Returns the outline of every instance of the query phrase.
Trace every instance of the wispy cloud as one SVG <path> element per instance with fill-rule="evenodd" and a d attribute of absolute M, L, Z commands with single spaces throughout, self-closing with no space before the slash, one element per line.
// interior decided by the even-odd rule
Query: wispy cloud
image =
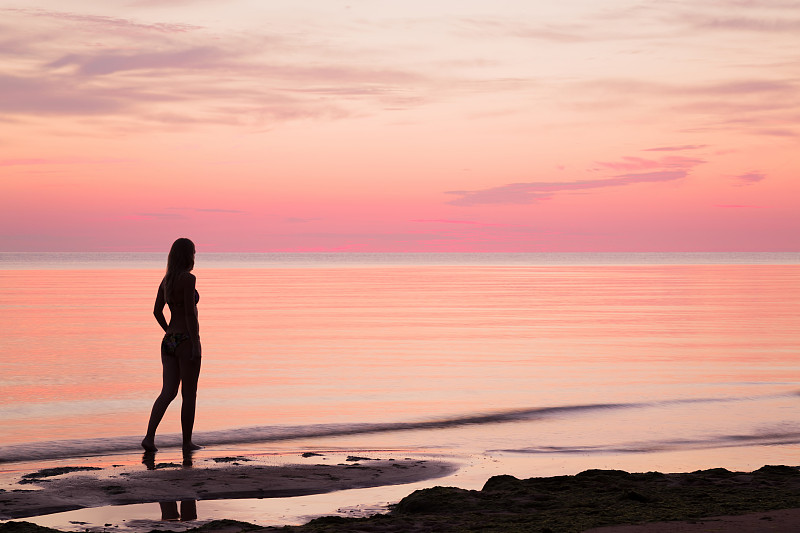
<path fill-rule="evenodd" d="M 39 18 L 70 22 L 101 28 L 115 32 L 142 31 L 164 33 L 183 33 L 202 29 L 201 26 L 179 23 L 144 23 L 124 18 L 96 15 L 92 15 L 32 8 L 7 8 L 0 10 L 9 13 L 16 13 Z"/>
<path fill-rule="evenodd" d="M 143 22 L 131 19 L 35 9 L 8 9 L 0 11 L 16 18 L 19 25 L 3 24 L 9 31 L 0 38 L 0 54 L 13 58 L 0 78 L 0 119 L 7 117 L 37 118 L 49 115 L 107 116 L 124 121 L 159 123 L 171 129 L 199 123 L 240 125 L 256 127 L 297 120 L 337 120 L 387 108 L 406 108 L 426 103 L 436 82 L 416 71 L 363 61 L 351 53 L 335 54 L 303 34 L 279 35 L 270 32 L 215 35 L 196 25 Z M 49 38 L 27 39 L 26 34 L 46 32 Z"/>
<path fill-rule="evenodd" d="M 699 144 L 701 145 L 696 145 L 682 145 L 659 147 L 645 149 L 642 151 L 655 151 L 659 152 L 664 151 L 681 151 L 702 149 L 707 147 L 709 145 Z"/>
<path fill-rule="evenodd" d="M 466 226 L 493 227 L 521 227 L 515 224 L 495 223 L 477 221 L 467 220 L 436 219 L 415 219 L 410 222 L 421 223 L 427 223 L 451 225 Z"/>
<path fill-rule="evenodd" d="M 74 65 L 78 67 L 78 73 L 82 75 L 105 75 L 120 71 L 137 70 L 170 69 L 192 70 L 197 69 L 212 69 L 219 66 L 219 60 L 225 58 L 226 54 L 220 50 L 210 47 L 197 47 L 184 50 L 135 54 L 118 54 L 114 53 L 98 54 L 93 56 L 73 54 L 67 55 L 47 65 L 52 68 L 59 68 Z"/>
<path fill-rule="evenodd" d="M 456 31 L 471 37 L 475 36 L 488 38 L 507 37 L 563 43 L 577 43 L 599 39 L 590 26 L 581 24 L 541 24 L 535 25 L 515 20 L 511 20 L 504 18 L 463 18 L 457 21 Z"/>
<path fill-rule="evenodd" d="M 463 191 L 448 191 L 445 193 L 459 197 L 446 203 L 453 205 L 465 206 L 485 204 L 528 204 L 549 199 L 559 193 L 616 187 L 645 183 L 653 183 L 674 181 L 686 177 L 693 168 L 706 162 L 702 159 L 670 155 L 655 159 L 648 159 L 630 156 L 622 157 L 620 161 L 598 162 L 598 166 L 614 171 L 621 171 L 625 173 L 602 179 L 590 180 L 579 180 L 559 182 L 533 182 L 515 183 L 481 190 Z"/>
<path fill-rule="evenodd" d="M 240 214 L 245 213 L 245 211 L 232 209 L 207 208 L 198 208 L 194 210 L 198 212 L 209 213 L 235 214 Z"/>
<path fill-rule="evenodd" d="M 321 218 L 299 217 L 287 217 L 283 221 L 292 224 L 302 224 L 322 220 Z"/>
<path fill-rule="evenodd" d="M 216 0 L 130 0 L 127 5 L 131 7 L 168 7 L 172 8 L 178 5 L 190 5 L 207 3 L 216 2 Z"/>
<path fill-rule="evenodd" d="M 604 78 L 577 82 L 575 86 L 579 90 L 587 92 L 605 92 L 609 91 L 631 93 L 656 96 L 733 96 L 737 97 L 750 95 L 767 96 L 783 95 L 794 96 L 798 89 L 798 81 L 793 79 L 770 79 L 758 78 L 729 80 L 720 82 L 667 82 L 648 79 L 626 78 Z"/>
<path fill-rule="evenodd" d="M 477 225 L 481 223 L 475 221 L 461 220 L 435 219 L 415 219 L 411 222 L 424 223 L 433 223 L 450 224 L 473 225 Z"/>
<path fill-rule="evenodd" d="M 797 130 L 793 130 L 788 128 L 762 128 L 755 130 L 755 133 L 761 135 L 775 137 L 796 137 L 800 136 Z"/>
<path fill-rule="evenodd" d="M 235 209 L 215 208 L 200 208 L 178 207 L 167 207 L 166 209 L 171 212 L 180 212 L 209 213 L 232 214 L 242 214 L 247 212 Z"/>
<path fill-rule="evenodd" d="M 748 172 L 735 176 L 736 179 L 742 183 L 749 184 L 757 183 L 766 179 L 766 175 L 760 172 Z"/>
<path fill-rule="evenodd" d="M 183 215 L 178 213 L 151 212 L 150 212 L 146 212 L 142 213 L 138 213 L 134 215 L 134 218 L 159 219 L 183 219 L 187 218 Z"/>
<path fill-rule="evenodd" d="M 72 81 L 56 76 L 37 76 L 25 77 L 0 74 L 0 112 L 12 115 L 69 114 L 92 115 L 118 113 L 130 107 L 124 100 L 135 100 L 134 96 L 141 95 L 138 91 L 129 89 L 116 93 L 105 88 L 96 87 L 85 91 Z"/>
<path fill-rule="evenodd" d="M 657 160 L 648 159 L 637 157 L 627 156 L 622 158 L 622 161 L 610 162 L 598 162 L 599 166 L 613 170 L 620 171 L 632 171 L 654 169 L 658 168 L 663 169 L 677 168 L 684 169 L 690 168 L 706 162 L 702 159 L 677 156 L 667 156 Z"/>
<path fill-rule="evenodd" d="M 624 106 L 634 106 L 641 102 L 650 102 L 653 106 L 652 111 L 684 117 L 687 124 L 685 131 L 702 132 L 725 130 L 730 131 L 732 127 L 749 134 L 771 136 L 794 136 L 798 134 L 789 126 L 794 124 L 786 118 L 797 114 L 800 109 L 800 80 L 796 78 L 763 78 L 753 77 L 723 81 L 703 82 L 659 81 L 640 78 L 613 78 L 579 81 L 564 91 L 578 102 L 603 100 L 611 95 L 625 94 L 629 97 Z"/>
<path fill-rule="evenodd" d="M 10 158 L 0 159 L 0 166 L 30 166 L 53 165 L 84 165 L 97 164 L 104 165 L 116 163 L 124 163 L 131 160 L 118 158 L 97 158 L 75 157 L 52 157 L 48 158 Z"/>
<path fill-rule="evenodd" d="M 800 31 L 800 18 L 787 13 L 782 15 L 768 16 L 733 16 L 711 12 L 704 13 L 693 10 L 675 16 L 674 21 L 689 26 L 694 29 L 708 31 L 713 30 L 758 33 L 778 33 L 795 34 Z M 797 13 L 798 6 L 794 4 L 793 13 Z"/>
<path fill-rule="evenodd" d="M 688 170 L 663 170 L 653 172 L 624 174 L 605 179 L 593 180 L 582 180 L 567 182 L 539 182 L 515 183 L 487 189 L 470 191 L 446 191 L 446 194 L 460 196 L 454 200 L 447 202 L 452 205 L 467 206 L 486 204 L 528 204 L 548 199 L 557 193 L 573 191 L 625 186 L 642 183 L 652 183 L 672 181 L 680 179 L 688 175 Z"/>

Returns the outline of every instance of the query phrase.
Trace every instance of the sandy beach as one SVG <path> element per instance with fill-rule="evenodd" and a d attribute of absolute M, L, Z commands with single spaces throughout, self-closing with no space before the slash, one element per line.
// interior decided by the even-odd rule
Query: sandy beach
<path fill-rule="evenodd" d="M 192 524 L 207 532 L 232 533 L 255 530 L 324 531 L 555 531 L 607 533 L 645 533 L 731 531 L 743 532 L 788 531 L 800 523 L 800 469 L 786 466 L 767 466 L 749 473 L 715 469 L 676 474 L 648 473 L 632 474 L 616 470 L 589 470 L 576 475 L 521 479 L 508 475 L 490 477 L 480 491 L 441 486 L 414 491 L 392 507 L 389 513 L 357 518 L 337 516 L 316 518 L 303 526 L 279 528 L 248 524 L 248 516 L 230 516 L 232 520 L 190 521 L 171 529 L 172 522 L 163 522 L 162 530 L 187 530 Z M 0 533 L 39 532 L 39 526 L 18 521 L 26 518 L 75 509 L 161 502 L 165 520 L 171 506 L 177 511 L 177 501 L 191 509 L 197 501 L 250 498 L 277 499 L 358 488 L 406 484 L 449 476 L 458 469 L 455 463 L 418 458 L 338 457 L 308 452 L 294 463 L 272 464 L 257 456 L 207 457 L 199 461 L 159 463 L 145 456 L 144 465 L 72 466 L 68 464 L 5 476 L 0 493 Z"/>

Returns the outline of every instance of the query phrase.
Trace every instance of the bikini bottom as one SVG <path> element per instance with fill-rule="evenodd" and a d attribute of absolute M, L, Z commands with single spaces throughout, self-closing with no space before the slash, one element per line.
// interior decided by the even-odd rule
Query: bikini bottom
<path fill-rule="evenodd" d="M 161 344 L 161 356 L 167 356 L 174 357 L 177 348 L 181 343 L 190 339 L 189 335 L 185 333 L 166 333 L 163 338 Z"/>

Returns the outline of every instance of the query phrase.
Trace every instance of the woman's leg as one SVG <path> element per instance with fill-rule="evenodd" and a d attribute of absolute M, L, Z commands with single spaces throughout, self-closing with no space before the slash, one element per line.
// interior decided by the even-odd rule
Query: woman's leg
<path fill-rule="evenodd" d="M 197 519 L 197 513 L 196 500 L 184 500 L 180 502 L 180 521 L 189 521 Z"/>
<path fill-rule="evenodd" d="M 154 403 L 151 413 L 146 436 L 142 442 L 142 447 L 148 451 L 157 451 L 154 442 L 156 430 L 166 411 L 172 400 L 177 396 L 180 380 L 180 371 L 178 361 L 175 356 L 168 356 L 162 355 L 162 391 Z"/>
<path fill-rule="evenodd" d="M 161 520 L 180 520 L 180 516 L 176 500 L 171 502 L 159 502 L 161 510 Z"/>
<path fill-rule="evenodd" d="M 179 345 L 176 351 L 176 356 L 178 360 L 180 369 L 181 391 L 182 397 L 181 420 L 183 439 L 183 448 L 186 450 L 199 449 L 200 447 L 192 444 L 192 434 L 195 417 L 198 382 L 201 364 L 201 359 L 191 359 L 191 344 L 188 340 Z"/>

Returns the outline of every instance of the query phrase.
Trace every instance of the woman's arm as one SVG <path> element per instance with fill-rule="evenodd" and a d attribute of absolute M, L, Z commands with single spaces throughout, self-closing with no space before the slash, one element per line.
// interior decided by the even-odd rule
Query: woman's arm
<path fill-rule="evenodd" d="M 155 301 L 153 313 L 157 321 L 164 331 L 166 332 L 168 325 L 163 310 L 166 304 L 164 293 L 163 284 L 158 286 L 159 287 Z"/>
<path fill-rule="evenodd" d="M 199 326 L 197 309 L 196 304 L 196 277 L 190 273 L 186 273 L 183 277 L 183 298 L 185 317 L 187 329 L 192 345 L 192 359 L 201 358 L 201 348 L 199 334 Z"/>

